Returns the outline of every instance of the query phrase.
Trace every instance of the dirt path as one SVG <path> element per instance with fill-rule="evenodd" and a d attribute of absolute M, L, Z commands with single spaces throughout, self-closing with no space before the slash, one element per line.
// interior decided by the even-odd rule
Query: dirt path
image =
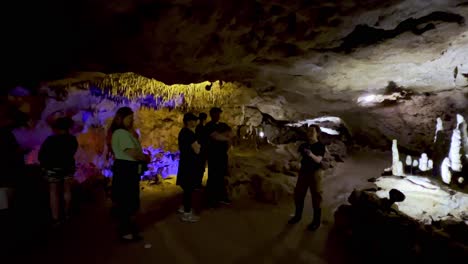
<path fill-rule="evenodd" d="M 334 211 L 340 204 L 344 203 L 352 190 L 368 185 L 366 179 L 380 175 L 381 171 L 390 162 L 390 154 L 379 152 L 360 152 L 349 158 L 336 169 L 334 173 L 324 180 L 324 224 L 316 233 L 305 232 L 305 227 L 311 219 L 310 198 L 306 204 L 306 216 L 302 223 L 291 228 L 285 224 L 293 208 L 292 202 L 284 201 L 275 206 L 245 201 L 238 201 L 232 207 L 215 210 L 203 211 L 201 222 L 193 224 L 182 223 L 173 212 L 167 217 L 150 225 L 144 232 L 145 242 L 131 245 L 122 245 L 114 240 L 113 227 L 109 223 L 108 211 L 103 207 L 88 208 L 85 216 L 80 217 L 63 232 L 56 234 L 48 244 L 39 245 L 33 258 L 36 263 L 110 263 L 114 264 L 125 263 L 181 263 L 185 264 L 198 263 L 229 263 L 236 264 L 259 263 L 351 263 L 349 255 L 340 243 L 339 238 L 330 233 Z M 144 249 L 144 243 L 153 245 L 151 249 Z"/>

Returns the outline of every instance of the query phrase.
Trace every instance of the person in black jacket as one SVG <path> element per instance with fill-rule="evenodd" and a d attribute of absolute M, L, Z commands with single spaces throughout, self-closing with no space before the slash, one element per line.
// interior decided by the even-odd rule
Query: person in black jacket
<path fill-rule="evenodd" d="M 204 131 L 204 136 L 207 143 L 208 176 L 207 185 L 208 203 L 210 207 L 217 207 L 219 203 L 226 204 L 232 204 L 226 193 L 224 179 L 228 172 L 228 149 L 229 149 L 232 137 L 232 129 L 225 123 L 220 122 L 220 116 L 223 111 L 219 108 L 215 107 L 210 110 L 211 121 L 206 124 Z"/>
<path fill-rule="evenodd" d="M 307 228 L 312 231 L 319 228 L 321 221 L 322 183 L 323 171 L 321 167 L 321 163 L 326 150 L 324 145 L 318 140 L 318 134 L 320 130 L 319 126 L 312 125 L 307 130 L 307 142 L 300 145 L 298 152 L 302 155 L 301 167 L 296 185 L 294 194 L 296 211 L 294 216 L 289 220 L 289 224 L 297 224 L 301 219 L 304 206 L 304 200 L 308 190 L 310 189 L 314 214 L 312 223 Z"/>
<path fill-rule="evenodd" d="M 56 120 L 52 126 L 54 134 L 48 137 L 41 146 L 39 153 L 39 161 L 46 174 L 46 177 L 49 184 L 50 203 L 51 209 L 52 219 L 55 225 L 60 223 L 60 205 L 61 197 L 59 197 L 59 191 L 63 184 L 64 212 L 66 218 L 70 217 L 71 201 L 72 197 L 71 190 L 72 182 L 75 171 L 75 161 L 74 156 L 78 148 L 78 143 L 75 136 L 70 134 L 68 130 L 73 126 L 73 122 L 70 118 L 64 117 Z"/>
<path fill-rule="evenodd" d="M 183 119 L 184 127 L 179 131 L 178 142 L 180 153 L 180 157 L 177 178 L 177 184 L 182 188 L 184 192 L 183 196 L 182 221 L 189 222 L 196 222 L 200 219 L 192 213 L 192 197 L 194 189 L 196 188 L 199 182 L 198 175 L 200 163 L 199 159 L 200 147 L 195 133 L 196 121 L 199 119 L 192 113 L 185 114 Z"/>

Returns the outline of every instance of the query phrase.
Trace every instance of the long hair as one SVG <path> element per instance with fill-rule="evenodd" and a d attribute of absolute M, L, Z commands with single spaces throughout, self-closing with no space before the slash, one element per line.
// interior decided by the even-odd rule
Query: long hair
<path fill-rule="evenodd" d="M 123 121 L 127 116 L 132 115 L 133 115 L 133 111 L 131 108 L 127 107 L 122 107 L 117 110 L 117 111 L 112 122 L 108 131 L 106 139 L 108 147 L 109 150 L 112 151 L 111 145 L 112 139 L 112 135 L 116 130 L 121 129 L 125 129 L 124 124 L 123 126 Z"/>

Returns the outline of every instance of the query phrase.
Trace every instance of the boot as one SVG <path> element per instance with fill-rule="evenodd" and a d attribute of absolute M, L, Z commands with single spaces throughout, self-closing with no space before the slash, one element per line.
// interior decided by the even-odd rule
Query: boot
<path fill-rule="evenodd" d="M 311 231 L 315 231 L 316 230 L 320 227 L 321 221 L 321 208 L 314 208 L 314 214 L 312 223 L 308 225 L 307 229 Z"/>
<path fill-rule="evenodd" d="M 295 214 L 288 222 L 288 224 L 292 224 L 290 225 L 296 224 L 301 221 L 303 209 L 303 204 L 297 204 L 296 202 L 296 207 Z"/>

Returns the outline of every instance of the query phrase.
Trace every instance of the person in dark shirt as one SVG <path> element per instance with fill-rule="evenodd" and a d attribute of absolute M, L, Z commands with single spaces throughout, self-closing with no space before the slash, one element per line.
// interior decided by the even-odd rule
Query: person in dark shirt
<path fill-rule="evenodd" d="M 199 159 L 200 162 L 198 180 L 197 187 L 199 190 L 202 186 L 203 174 L 204 176 L 206 166 L 207 158 L 207 143 L 204 139 L 204 133 L 205 123 L 207 118 L 207 114 L 202 112 L 198 115 L 199 123 L 196 127 L 195 131 L 197 138 L 198 142 L 201 146 L 200 150 Z"/>
<path fill-rule="evenodd" d="M 78 143 L 76 137 L 70 134 L 68 130 L 73 126 L 73 122 L 70 118 L 65 117 L 56 119 L 52 126 L 54 134 L 48 137 L 41 146 L 38 159 L 46 175 L 49 186 L 50 202 L 52 217 L 55 226 L 60 223 L 60 203 L 59 190 L 63 183 L 63 198 L 65 202 L 64 212 L 66 217 L 70 217 L 71 201 L 72 197 L 71 192 L 72 181 L 75 170 L 75 161 L 74 156 L 78 148 Z"/>
<path fill-rule="evenodd" d="M 182 221 L 189 222 L 196 222 L 200 219 L 192 213 L 192 197 L 194 189 L 198 186 L 198 168 L 200 164 L 199 158 L 200 148 L 195 132 L 196 122 L 198 119 L 193 113 L 186 113 L 183 118 L 184 126 L 179 133 L 178 140 L 180 153 L 180 157 L 177 178 L 177 185 L 181 186 L 184 192 L 183 197 L 183 212 Z"/>
<path fill-rule="evenodd" d="M 7 100 L 0 99 L 1 108 L 0 127 L 0 166 L 2 169 L 2 173 L 0 173 L 0 187 L 14 188 L 18 178 L 23 172 L 25 166 L 24 157 L 26 151 L 22 149 L 13 132 L 16 127 L 27 126 L 27 115 L 21 112 L 9 104 Z"/>
<path fill-rule="evenodd" d="M 231 135 L 232 129 L 227 124 L 219 122 L 222 111 L 220 108 L 215 107 L 210 110 L 211 120 L 205 126 L 204 136 L 207 143 L 208 174 L 207 188 L 209 207 L 216 207 L 218 203 L 229 204 L 231 203 L 227 196 L 224 184 L 224 179 L 227 174 L 228 162 L 228 155 L 229 143 L 232 137 Z"/>
<path fill-rule="evenodd" d="M 295 206 L 296 208 L 295 215 L 289 220 L 289 224 L 295 224 L 301 221 L 304 204 L 304 200 L 309 188 L 311 193 L 314 216 L 312 223 L 307 228 L 312 231 L 318 229 L 320 225 L 321 219 L 322 186 L 321 185 L 323 175 L 323 171 L 321 168 L 321 163 L 326 150 L 324 145 L 318 141 L 318 135 L 320 127 L 312 125 L 307 130 L 307 142 L 300 145 L 298 152 L 302 155 L 301 167 L 296 185 L 294 194 L 295 198 Z"/>

